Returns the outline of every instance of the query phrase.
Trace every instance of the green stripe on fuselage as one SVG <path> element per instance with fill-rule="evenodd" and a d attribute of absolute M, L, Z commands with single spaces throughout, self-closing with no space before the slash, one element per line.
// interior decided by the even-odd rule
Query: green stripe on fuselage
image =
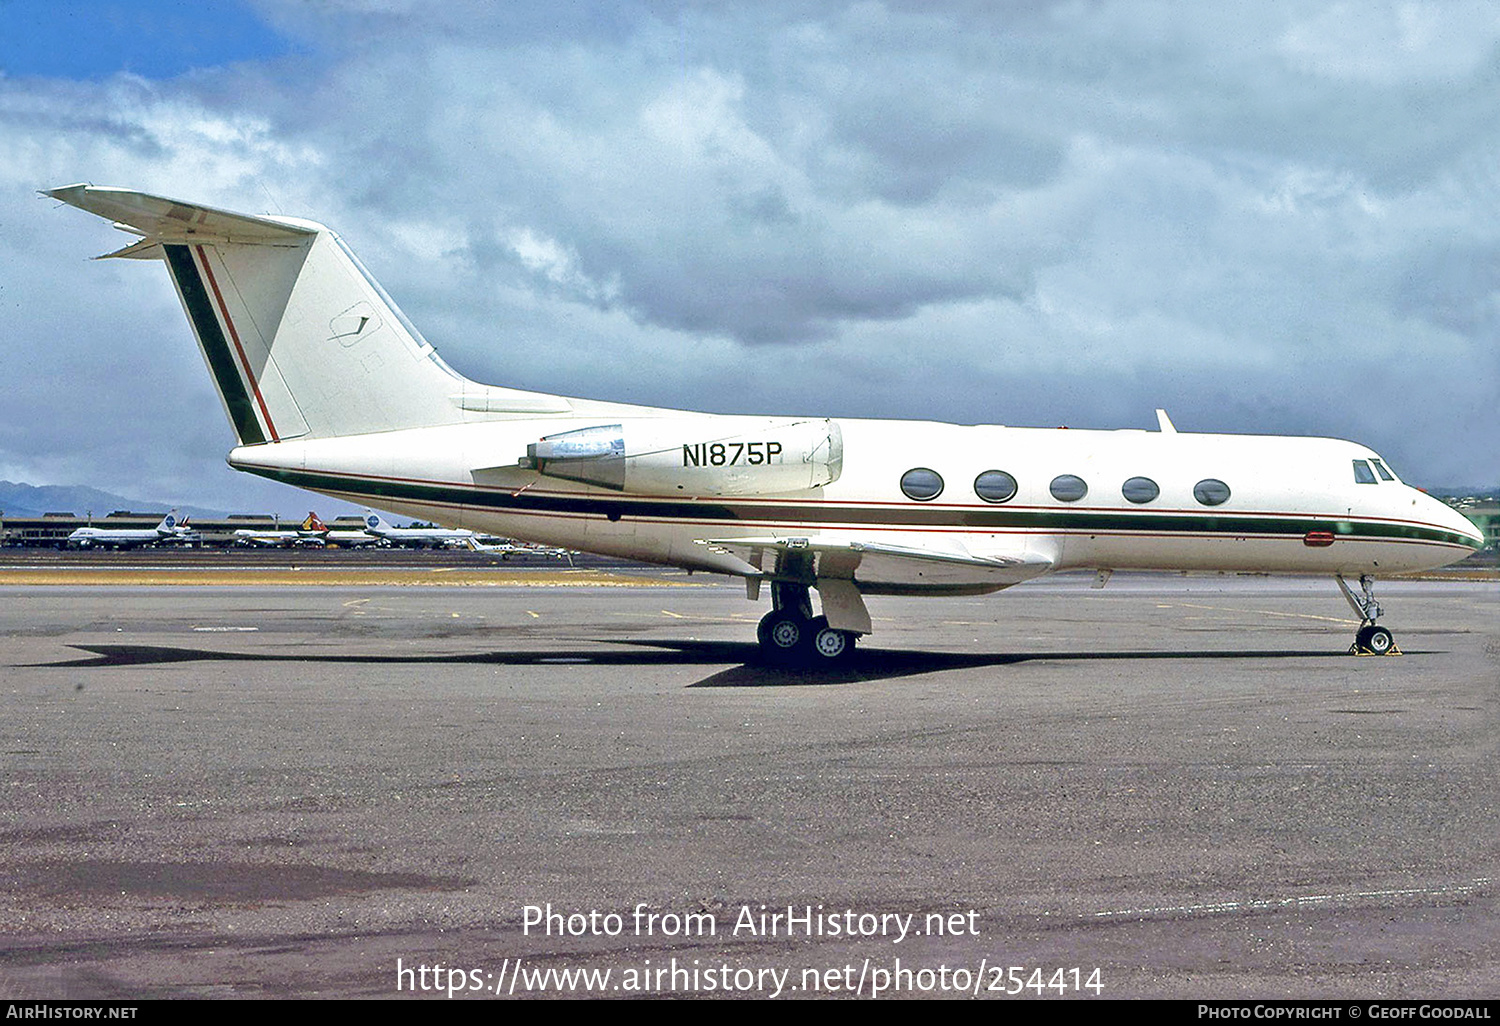
<path fill-rule="evenodd" d="M 266 441 L 249 395 L 214 311 L 205 286 L 187 245 L 163 245 L 170 271 L 178 286 L 216 382 L 223 397 L 233 426 L 242 444 L 260 444 Z"/>
<path fill-rule="evenodd" d="M 1256 537 L 1300 537 L 1311 531 L 1330 532 L 1334 537 L 1432 542 L 1476 548 L 1474 540 L 1457 533 L 1420 525 L 1294 516 L 1259 517 L 1191 514 L 1169 515 L 1123 511 L 1053 511 L 953 508 L 922 506 L 890 508 L 846 505 L 697 502 L 624 497 L 537 495 L 414 482 L 373 480 L 306 471 L 245 467 L 248 472 L 314 491 L 350 493 L 369 498 L 468 506 L 524 514 L 529 512 L 698 521 L 800 523 L 919 528 L 960 528 L 975 531 L 1016 529 L 1083 532 L 1181 534 Z"/>

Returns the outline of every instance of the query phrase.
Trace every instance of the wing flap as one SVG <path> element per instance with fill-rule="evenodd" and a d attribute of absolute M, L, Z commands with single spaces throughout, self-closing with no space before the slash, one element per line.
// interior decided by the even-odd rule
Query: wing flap
<path fill-rule="evenodd" d="M 767 577 L 776 577 L 789 556 L 802 556 L 811 561 L 812 576 L 817 579 L 851 580 L 862 592 L 974 589 L 997 590 L 1046 574 L 1055 565 L 1050 557 L 1033 552 L 976 556 L 954 543 L 936 544 L 920 538 L 905 544 L 884 539 L 838 538 L 755 537 L 730 539 L 713 539 L 703 542 L 712 550 L 740 557 Z"/>

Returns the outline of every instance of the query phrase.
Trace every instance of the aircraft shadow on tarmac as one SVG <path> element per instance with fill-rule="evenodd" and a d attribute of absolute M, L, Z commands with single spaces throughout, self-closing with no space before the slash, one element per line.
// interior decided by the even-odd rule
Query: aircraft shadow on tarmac
<path fill-rule="evenodd" d="M 93 654 L 84 658 L 28 665 L 71 669 L 153 665 L 206 661 L 301 663 L 305 664 L 552 665 L 638 666 L 735 664 L 693 683 L 689 687 L 750 687 L 835 685 L 896 678 L 949 670 L 1049 661 L 1264 660 L 1346 657 L 1342 650 L 1283 650 L 967 653 L 859 649 L 847 663 L 834 669 L 799 669 L 767 665 L 756 644 L 689 640 L 625 641 L 627 651 L 565 650 L 514 652 L 500 651 L 422 655 L 303 654 L 217 651 L 197 648 L 123 644 L 70 646 Z"/>

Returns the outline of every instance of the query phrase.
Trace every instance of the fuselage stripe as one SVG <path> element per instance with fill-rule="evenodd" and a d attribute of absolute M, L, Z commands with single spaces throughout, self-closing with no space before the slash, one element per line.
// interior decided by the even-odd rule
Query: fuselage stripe
<path fill-rule="evenodd" d="M 236 433 L 243 444 L 264 444 L 266 438 L 256 417 L 252 402 L 238 371 L 200 273 L 186 245 L 167 244 L 163 246 L 169 268 L 221 395 Z"/>
<path fill-rule="evenodd" d="M 1019 510 L 947 510 L 914 506 L 905 517 L 893 517 L 894 509 L 824 508 L 813 504 L 780 506 L 741 507 L 719 502 L 683 502 L 637 498 L 568 497 L 520 492 L 484 490 L 448 483 L 242 465 L 242 469 L 299 487 L 446 506 L 487 508 L 521 515 L 630 518 L 639 522 L 716 524 L 801 529 L 855 529 L 941 533 L 1056 533 L 1143 537 L 1209 537 L 1301 538 L 1310 530 L 1330 530 L 1339 540 L 1398 541 L 1473 549 L 1472 540 L 1442 528 L 1410 522 L 1328 518 L 1311 514 L 1278 514 L 1274 516 L 1196 515 L 1167 516 L 1134 512 L 1092 513 L 1081 511 L 1034 512 Z"/>
<path fill-rule="evenodd" d="M 279 442 L 279 437 L 259 388 L 258 382 L 250 366 L 233 321 L 230 315 L 202 244 L 195 247 L 203 269 L 223 317 L 223 322 L 228 329 L 246 379 L 249 384 L 273 442 Z"/>

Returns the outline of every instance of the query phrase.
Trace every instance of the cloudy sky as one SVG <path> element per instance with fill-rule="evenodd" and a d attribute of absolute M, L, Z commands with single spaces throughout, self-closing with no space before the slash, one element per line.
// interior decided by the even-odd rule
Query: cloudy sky
<path fill-rule="evenodd" d="M 125 186 L 233 209 L 314 217 L 337 228 L 450 364 L 483 381 L 575 395 L 733 413 L 804 413 L 1073 427 L 1150 427 L 1162 405 L 1182 430 L 1316 434 L 1353 438 L 1381 450 L 1408 479 L 1423 485 L 1500 485 L 1500 8 L 1493 4 L 1032 2 L 419 3 L 415 0 L 252 0 L 212 3 L 0 0 L 0 477 L 37 484 L 89 484 L 135 496 L 292 514 L 320 501 L 227 470 L 232 437 L 163 268 L 136 262 L 86 260 L 127 241 L 97 219 L 37 197 L 35 190 L 80 181 Z"/>

